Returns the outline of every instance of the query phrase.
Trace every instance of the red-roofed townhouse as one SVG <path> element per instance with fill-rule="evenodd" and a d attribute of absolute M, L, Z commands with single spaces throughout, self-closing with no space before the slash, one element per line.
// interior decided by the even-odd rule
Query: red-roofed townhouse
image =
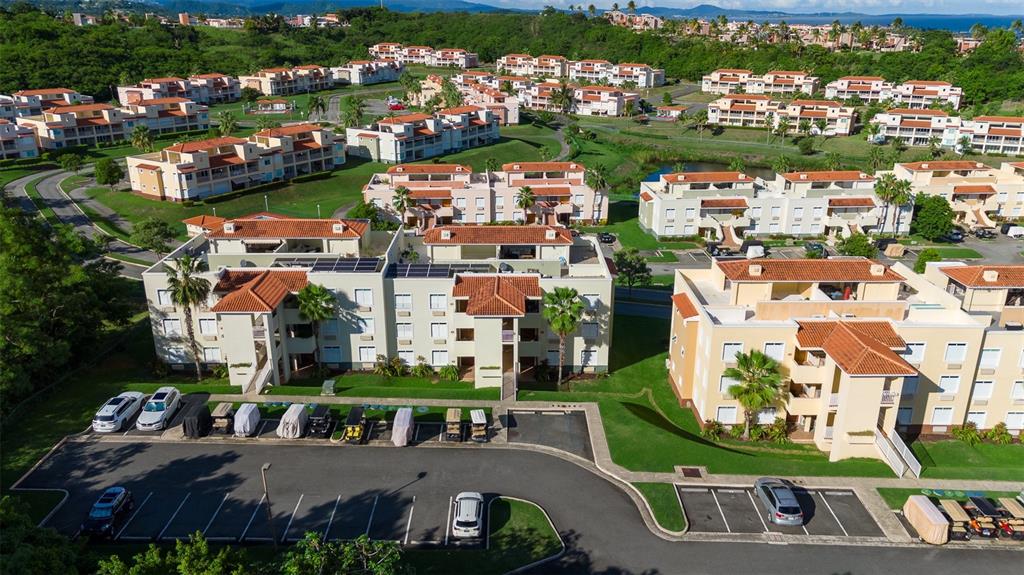
<path fill-rule="evenodd" d="M 372 124 L 363 127 L 347 128 L 346 133 L 347 149 L 349 154 L 387 163 L 407 163 L 491 143 L 499 139 L 499 127 L 497 118 L 491 111 L 477 106 L 463 106 L 442 110 L 433 115 L 420 113 L 414 113 L 378 119 Z"/>

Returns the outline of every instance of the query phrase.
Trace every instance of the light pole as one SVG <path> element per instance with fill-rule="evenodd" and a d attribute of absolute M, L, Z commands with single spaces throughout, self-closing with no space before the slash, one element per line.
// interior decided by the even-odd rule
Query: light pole
<path fill-rule="evenodd" d="M 264 194 L 265 211 L 267 211 L 269 212 L 268 200 L 268 196 Z"/>
<path fill-rule="evenodd" d="M 321 218 L 321 208 L 320 204 L 317 204 L 318 219 L 319 218 Z"/>
<path fill-rule="evenodd" d="M 261 474 L 264 492 L 264 500 L 265 498 L 268 525 L 275 550 L 277 549 L 278 543 L 273 523 L 273 516 L 271 506 L 271 500 L 269 494 L 267 480 L 267 471 L 271 468 L 271 463 L 264 463 L 261 468 Z"/>

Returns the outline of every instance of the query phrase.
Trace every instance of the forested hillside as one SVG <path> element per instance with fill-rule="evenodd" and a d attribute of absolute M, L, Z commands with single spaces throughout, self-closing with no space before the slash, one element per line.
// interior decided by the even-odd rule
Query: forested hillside
<path fill-rule="evenodd" d="M 163 27 L 151 21 L 137 28 L 118 23 L 78 28 L 39 12 L 16 8 L 0 12 L 0 94 L 24 88 L 66 86 L 107 99 L 117 83 L 151 76 L 216 71 L 235 75 L 271 65 L 310 63 L 333 65 L 354 58 L 365 57 L 367 47 L 380 41 L 393 41 L 442 47 L 462 47 L 478 52 L 485 63 L 509 52 L 562 54 L 572 58 L 596 57 L 617 61 L 639 61 L 665 68 L 668 76 L 694 80 L 717 67 L 745 67 L 761 73 L 770 69 L 808 69 L 828 81 L 847 74 L 881 75 L 891 80 L 920 79 L 947 80 L 963 87 L 968 103 L 1024 98 L 1024 58 L 1015 50 L 1013 33 L 1002 30 L 990 30 L 984 44 L 968 57 L 957 57 L 952 36 L 945 32 L 923 32 L 921 53 L 832 53 L 818 47 L 786 46 L 761 46 L 756 50 L 695 38 L 672 38 L 613 27 L 601 18 L 588 19 L 581 13 L 501 14 L 400 13 L 370 9 L 346 10 L 342 14 L 352 25 L 347 28 L 319 29 L 293 29 L 267 20 L 247 31 L 218 30 L 202 27 Z"/>

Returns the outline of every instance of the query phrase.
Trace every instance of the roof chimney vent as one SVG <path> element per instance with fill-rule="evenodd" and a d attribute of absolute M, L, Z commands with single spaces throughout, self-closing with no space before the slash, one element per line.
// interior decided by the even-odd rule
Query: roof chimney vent
<path fill-rule="evenodd" d="M 397 166 L 395 170 L 395 171 L 399 173 L 404 172 L 404 166 Z"/>
<path fill-rule="evenodd" d="M 445 229 L 441 231 L 441 239 L 444 240 L 451 240 L 452 238 L 451 231 L 447 229 Z"/>
<path fill-rule="evenodd" d="M 753 277 L 758 277 L 762 275 L 763 269 L 762 265 L 758 264 L 753 264 L 748 267 L 748 274 Z"/>
<path fill-rule="evenodd" d="M 873 276 L 882 276 L 885 270 L 885 266 L 881 264 L 875 263 L 870 266 L 870 274 Z"/>
<path fill-rule="evenodd" d="M 929 164 L 927 163 L 922 163 L 921 167 L 926 170 L 929 169 Z"/>
<path fill-rule="evenodd" d="M 346 224 L 343 222 L 335 222 L 332 226 L 332 233 L 336 234 L 340 234 L 345 232 L 346 228 Z"/>
<path fill-rule="evenodd" d="M 800 179 L 802 180 L 806 180 L 808 176 L 809 175 L 805 173 L 801 173 L 800 175 Z"/>
<path fill-rule="evenodd" d="M 556 230 L 552 229 L 547 229 L 545 233 L 545 239 L 548 240 L 552 240 L 556 239 L 557 235 L 557 234 Z"/>
<path fill-rule="evenodd" d="M 230 222 L 225 222 L 223 228 L 225 233 L 231 234 L 235 233 L 235 224 L 236 223 L 228 221 Z"/>
<path fill-rule="evenodd" d="M 990 283 L 998 281 L 999 273 L 997 270 L 983 270 L 983 280 Z"/>

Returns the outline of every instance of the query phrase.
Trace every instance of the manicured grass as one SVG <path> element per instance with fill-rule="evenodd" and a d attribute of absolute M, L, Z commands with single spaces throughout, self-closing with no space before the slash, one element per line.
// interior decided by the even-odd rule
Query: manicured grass
<path fill-rule="evenodd" d="M 619 200 L 609 203 L 609 223 L 604 226 L 593 226 L 581 228 L 581 230 L 590 233 L 609 232 L 615 234 L 623 247 L 633 247 L 639 250 L 649 250 L 664 249 L 668 250 L 681 249 L 690 249 L 697 246 L 691 242 L 670 241 L 666 242 L 659 241 L 653 236 L 644 231 L 639 225 L 637 213 L 638 209 L 637 202 L 633 200 Z"/>
<path fill-rule="evenodd" d="M 335 395 L 345 397 L 378 397 L 385 398 L 404 397 L 418 399 L 430 399 L 498 400 L 500 395 L 500 389 L 494 388 L 474 389 L 472 382 L 456 382 L 406 376 L 390 378 L 366 373 L 350 374 L 324 377 L 335 379 Z M 320 384 L 310 385 L 305 382 L 294 382 L 271 388 L 268 395 L 302 395 L 319 396 L 321 391 Z"/>
<path fill-rule="evenodd" d="M 540 148 L 546 148 L 550 157 L 555 157 L 560 149 L 555 133 L 549 128 L 525 124 L 516 126 L 505 126 L 500 129 L 501 137 L 498 143 L 487 146 L 474 148 L 443 156 L 439 161 L 443 163 L 459 163 L 468 164 L 476 171 L 484 171 L 488 158 L 494 158 L 500 164 L 524 161 L 537 161 L 541 159 Z M 430 159 L 420 163 L 433 163 L 434 159 Z"/>
<path fill-rule="evenodd" d="M 878 492 L 890 509 L 897 510 L 901 509 L 908 498 L 912 495 L 927 495 L 932 501 L 937 503 L 941 499 L 952 499 L 962 502 L 966 501 L 968 496 L 964 491 L 948 490 L 933 490 L 925 488 L 876 488 Z M 971 491 L 971 495 L 979 494 L 993 500 L 1003 497 L 1015 497 L 1018 492 L 992 491 L 981 491 L 977 492 Z"/>
<path fill-rule="evenodd" d="M 672 251 L 665 250 L 660 252 L 660 255 L 650 255 L 645 257 L 646 261 L 650 263 L 674 263 L 678 262 L 678 258 L 676 256 Z"/>
<path fill-rule="evenodd" d="M 147 268 L 151 267 L 154 263 L 115 252 L 108 252 L 104 254 L 105 257 L 127 263 L 146 267 Z"/>
<path fill-rule="evenodd" d="M 953 247 L 933 247 L 943 259 L 979 259 L 983 258 L 982 254 L 971 248 Z"/>
<path fill-rule="evenodd" d="M 925 442 L 917 441 L 909 446 L 923 466 L 922 477 L 931 478 L 1003 480 L 1016 481 L 1024 480 L 1024 444 L 1019 443 L 1007 445 L 984 443 L 972 446 L 957 440 L 945 440 Z"/>
<path fill-rule="evenodd" d="M 58 168 L 56 164 L 39 161 L 40 163 L 25 167 L 15 167 L 0 169 L 0 189 L 5 188 L 10 182 L 41 171 Z"/>
<path fill-rule="evenodd" d="M 37 209 L 44 219 L 53 222 L 57 222 L 57 218 L 55 213 L 45 202 L 37 189 L 37 184 L 44 178 L 40 177 L 30 182 L 25 185 L 25 192 L 35 205 Z"/>
<path fill-rule="evenodd" d="M 489 549 L 434 550 L 409 550 L 404 554 L 419 575 L 443 574 L 448 575 L 472 574 L 476 575 L 501 574 L 554 555 L 560 551 L 561 543 L 558 535 L 553 530 L 540 508 L 531 503 L 507 499 L 497 499 L 491 505 L 487 523 L 489 528 Z"/>
<path fill-rule="evenodd" d="M 674 485 L 666 483 L 634 483 L 633 485 L 640 491 L 650 506 L 656 520 L 662 528 L 672 531 L 682 531 L 686 526 L 686 519 L 682 511 Z"/>
<path fill-rule="evenodd" d="M 24 503 L 27 507 L 26 511 L 33 522 L 37 524 L 43 520 L 49 513 L 64 497 L 64 493 L 59 491 L 51 490 L 44 491 L 19 491 L 11 492 L 10 496 Z"/>

